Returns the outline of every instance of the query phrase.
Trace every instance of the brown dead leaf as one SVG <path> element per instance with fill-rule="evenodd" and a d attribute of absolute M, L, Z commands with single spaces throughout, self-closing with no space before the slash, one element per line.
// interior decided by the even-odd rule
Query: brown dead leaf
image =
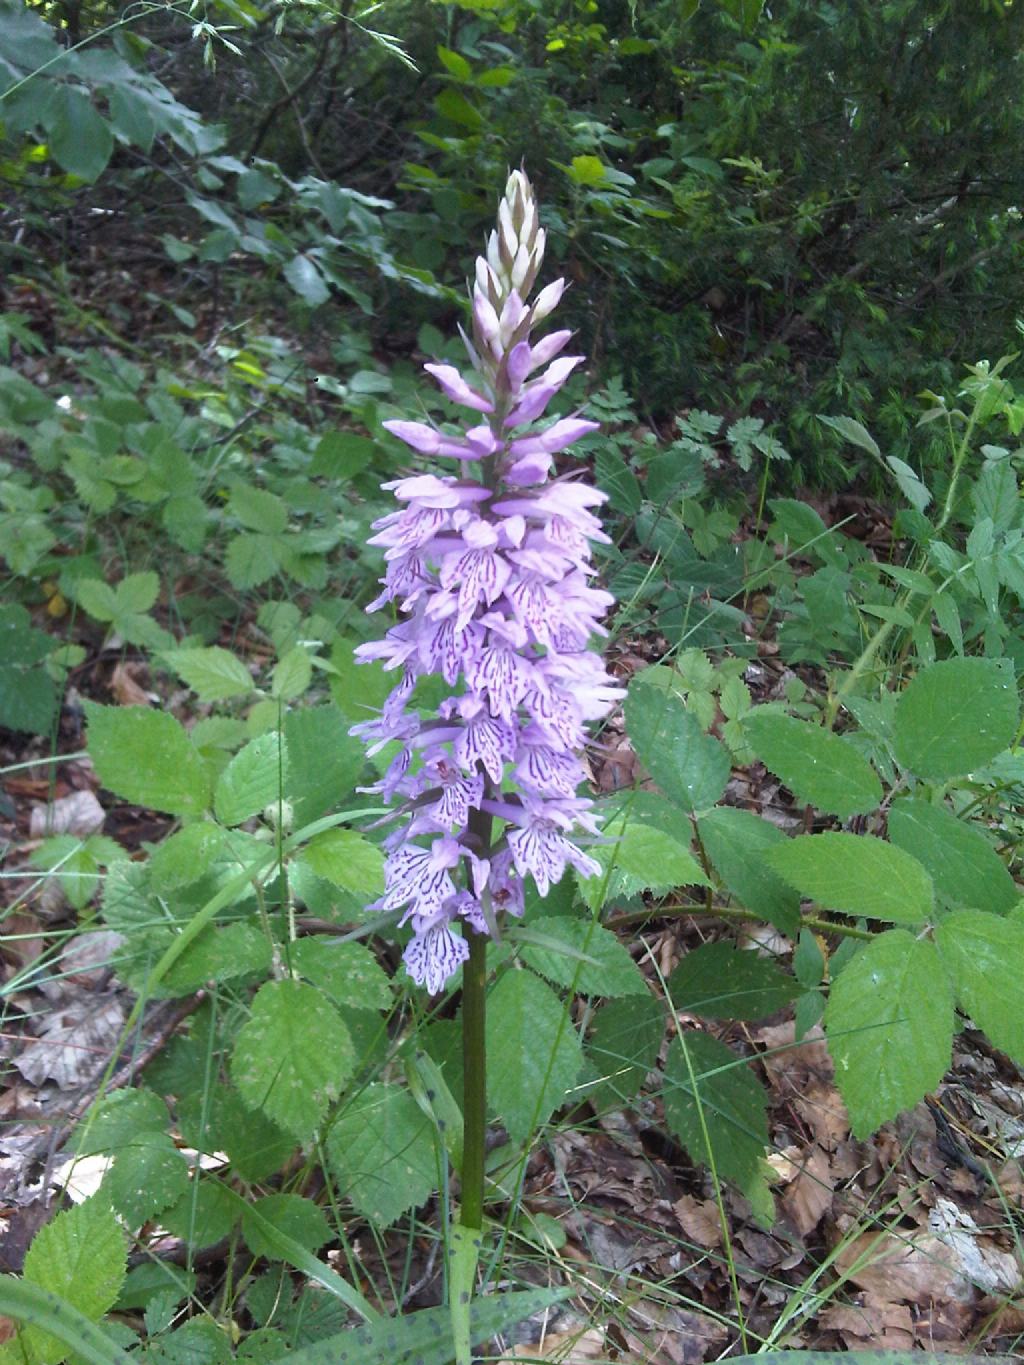
<path fill-rule="evenodd" d="M 604 1332 L 596 1327 L 583 1330 L 548 1334 L 537 1344 L 526 1344 L 515 1347 L 512 1351 L 501 1356 L 499 1362 L 541 1359 L 562 1365 L 586 1365 L 603 1357 L 607 1346 Z"/>
<path fill-rule="evenodd" d="M 833 1203 L 834 1182 L 827 1154 L 815 1145 L 808 1149 L 795 1177 L 782 1193 L 781 1200 L 783 1208 L 801 1237 L 805 1239 L 815 1228 Z"/>
<path fill-rule="evenodd" d="M 961 1279 L 953 1254 L 933 1233 L 912 1229 L 904 1235 L 894 1231 L 868 1232 L 844 1245 L 837 1254 L 837 1266 L 876 1303 L 907 1303 L 925 1305 L 940 1300 L 953 1300 L 961 1289 Z"/>
<path fill-rule="evenodd" d="M 707 1248 L 714 1248 L 722 1245 L 722 1228 L 718 1206 L 714 1200 L 698 1200 L 690 1195 L 684 1195 L 671 1206 L 686 1236 L 697 1245 Z"/>
<path fill-rule="evenodd" d="M 52 1079 L 61 1090 L 75 1089 L 97 1073 L 108 1061 L 125 1016 L 125 1008 L 119 999 L 114 996 L 98 999 L 89 991 L 52 1012 L 43 1024 L 39 1036 L 25 1047 L 13 1063 L 27 1080 L 36 1086 Z"/>
<path fill-rule="evenodd" d="M 869 1300 L 858 1305 L 832 1305 L 822 1313 L 818 1323 L 822 1328 L 838 1332 L 847 1347 L 852 1350 L 862 1349 L 866 1346 L 895 1350 L 911 1349 L 915 1343 L 913 1318 L 908 1305 L 879 1302 Z"/>
<path fill-rule="evenodd" d="M 38 805 L 32 808 L 30 820 L 30 838 L 37 839 L 59 834 L 71 834 L 77 837 L 85 838 L 100 831 L 105 819 L 105 811 L 91 790 L 78 790 L 47 805 Z"/>
<path fill-rule="evenodd" d="M 724 1324 L 709 1316 L 670 1305 L 648 1303 L 634 1305 L 630 1314 L 630 1325 L 625 1335 L 630 1354 L 626 1359 L 650 1365 L 700 1365 L 718 1358 L 728 1339 L 728 1330 Z"/>
<path fill-rule="evenodd" d="M 17 969 L 22 969 L 39 959 L 45 947 L 45 942 L 40 921 L 34 914 L 24 911 L 17 911 L 6 916 L 4 920 L 3 938 L 0 950 L 4 961 L 10 963 Z"/>
<path fill-rule="evenodd" d="M 111 676 L 110 689 L 118 705 L 125 706 L 138 705 L 149 706 L 152 699 L 138 679 L 139 665 L 121 662 L 116 665 Z"/>
<path fill-rule="evenodd" d="M 63 980 L 73 985 L 95 987 L 103 982 L 111 970 L 110 964 L 124 940 L 124 935 L 111 930 L 78 933 L 60 957 L 60 970 Z"/>

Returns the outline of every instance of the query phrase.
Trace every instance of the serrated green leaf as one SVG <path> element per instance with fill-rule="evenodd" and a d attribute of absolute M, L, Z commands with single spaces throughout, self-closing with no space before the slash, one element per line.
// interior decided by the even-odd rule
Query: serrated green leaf
<path fill-rule="evenodd" d="M 237 922 L 222 926 L 207 926 L 185 950 L 165 975 L 161 989 L 172 994 L 185 995 L 212 982 L 223 982 L 243 976 L 260 975 L 269 971 L 272 957 L 272 947 L 265 932 L 254 923 Z"/>
<path fill-rule="evenodd" d="M 788 935 L 794 935 L 799 927 L 800 894 L 769 866 L 765 855 L 769 850 L 785 843 L 787 837 L 767 820 L 750 812 L 721 805 L 701 817 L 698 823 L 699 833 L 709 858 L 728 889 L 747 908 Z"/>
<path fill-rule="evenodd" d="M 868 762 L 843 738 L 809 722 L 759 708 L 746 716 L 743 722 L 743 731 L 755 753 L 772 773 L 783 781 L 800 803 L 810 805 L 844 819 L 876 809 L 882 800 L 881 783 Z"/>
<path fill-rule="evenodd" d="M 136 1229 L 149 1219 L 179 1200 L 188 1189 L 189 1181 L 188 1168 L 185 1160 L 166 1132 L 141 1131 L 122 1144 L 102 1183 L 101 1190 L 130 1228 Z"/>
<path fill-rule="evenodd" d="M 918 673 L 901 695 L 895 710 L 894 745 L 897 760 L 917 776 L 929 781 L 942 781 L 969 773 L 990 761 L 1013 741 L 1018 721 L 1019 704 L 1011 661 L 1003 659 L 959 658 L 939 661 Z"/>
<path fill-rule="evenodd" d="M 347 431 L 327 432 L 319 441 L 315 449 L 309 472 L 314 477 L 322 476 L 334 480 L 346 480 L 351 478 L 371 463 L 377 448 L 376 444 L 370 437 Z"/>
<path fill-rule="evenodd" d="M 27 1358 L 33 1362 L 65 1359 L 72 1350 L 76 1353 L 76 1360 L 85 1360 L 91 1365 L 135 1365 L 136 1357 L 128 1355 L 106 1330 L 98 1326 L 59 1295 L 51 1293 L 28 1280 L 2 1274 L 0 1278 L 0 1313 L 26 1324 L 7 1347 L 0 1347 L 0 1361 L 5 1365 L 22 1365 Z"/>
<path fill-rule="evenodd" d="M 272 731 L 251 741 L 234 757 L 221 774 L 215 790 L 214 807 L 218 820 L 229 826 L 238 825 L 283 799 L 288 779 L 288 758 L 287 749 L 278 731 Z"/>
<path fill-rule="evenodd" d="M 155 605 L 160 589 L 160 581 L 158 575 L 150 570 L 127 575 L 116 587 L 115 592 L 116 612 L 118 616 L 129 614 L 148 612 Z"/>
<path fill-rule="evenodd" d="M 404 1212 L 425 1202 L 437 1186 L 439 1172 L 433 1125 L 406 1089 L 397 1085 L 371 1083 L 344 1108 L 331 1127 L 327 1140 L 328 1159 L 342 1194 L 379 1227 L 387 1227 Z"/>
<path fill-rule="evenodd" d="M 280 564 L 277 542 L 273 537 L 252 533 L 243 533 L 233 537 L 228 541 L 225 557 L 225 569 L 232 586 L 240 590 L 256 587 L 265 582 L 278 571 Z"/>
<path fill-rule="evenodd" d="M 888 832 L 891 842 L 916 858 L 931 876 L 938 899 L 952 906 L 1006 912 L 1019 898 L 1017 888 L 1004 863 L 979 829 L 956 817 L 948 808 L 913 798 L 901 798 L 893 803 L 888 816 Z"/>
<path fill-rule="evenodd" d="M 99 781 L 117 795 L 141 806 L 185 817 L 197 817 L 205 811 L 210 801 L 210 783 L 207 767 L 185 731 L 172 715 L 139 707 L 107 707 L 86 701 L 87 744 Z"/>
<path fill-rule="evenodd" d="M 102 580 L 91 578 L 86 578 L 78 581 L 75 586 L 75 598 L 79 605 L 91 616 L 100 621 L 107 622 L 113 621 L 118 611 L 115 593 L 112 587 Z"/>
<path fill-rule="evenodd" d="M 124 1236 L 113 1210 L 96 1196 L 80 1204 L 59 1213 L 37 1233 L 25 1257 L 23 1272 L 25 1281 L 54 1296 L 89 1320 L 96 1321 L 113 1306 L 124 1278 L 126 1267 L 126 1248 Z M 29 1361 L 58 1361 L 64 1359 L 66 1353 L 57 1339 L 36 1327 L 25 1327 L 20 1334 Z"/>
<path fill-rule="evenodd" d="M 615 840 L 595 844 L 588 851 L 605 870 L 593 877 L 575 876 L 583 898 L 592 911 L 599 909 L 604 900 L 632 895 L 641 890 L 666 891 L 681 885 L 707 885 L 707 878 L 689 850 L 687 829 L 676 806 L 655 792 L 632 791 L 626 799 L 602 802 L 602 840 Z"/>
<path fill-rule="evenodd" d="M 696 717 L 673 696 L 639 674 L 630 685 L 624 707 L 627 732 L 637 753 L 664 794 L 687 812 L 706 810 L 715 805 L 725 790 L 731 767 L 728 752 L 720 742 L 704 734 Z"/>
<path fill-rule="evenodd" d="M 371 898 L 383 891 L 383 855 L 379 848 L 354 831 L 333 829 L 315 837 L 298 855 L 298 860 L 318 876 L 347 891 Z"/>
<path fill-rule="evenodd" d="M 379 1011 L 389 1008 L 392 1000 L 391 982 L 371 952 L 359 943 L 329 941 L 319 937 L 308 937 L 294 944 L 290 950 L 293 969 L 323 990 L 337 1002 L 350 1008 Z"/>
<path fill-rule="evenodd" d="M 357 642 L 340 637 L 332 646 L 330 660 L 334 673 L 329 677 L 332 699 L 350 724 L 369 720 L 381 706 L 393 687 L 393 676 L 384 670 L 380 662 L 358 663 L 353 655 Z"/>
<path fill-rule="evenodd" d="M 308 687 L 312 677 L 313 666 L 311 656 L 308 650 L 301 646 L 295 646 L 284 655 L 275 666 L 272 675 L 271 694 L 274 698 L 286 701 L 293 700 L 301 695 Z"/>
<path fill-rule="evenodd" d="M 262 1181 L 282 1168 L 296 1149 L 296 1139 L 284 1132 L 261 1111 L 247 1108 L 237 1091 L 228 1087 L 218 1087 L 209 1097 L 197 1092 L 178 1105 L 182 1136 L 199 1150 L 209 1153 L 222 1151 L 226 1153 L 235 1172 L 247 1181 Z"/>
<path fill-rule="evenodd" d="M 237 1036 L 232 1062 L 232 1077 L 242 1097 L 252 1110 L 263 1110 L 271 1120 L 302 1141 L 310 1138 L 355 1068 L 355 1055 L 347 1030 L 337 1011 L 314 986 L 290 980 L 265 983 L 254 998 L 250 1017 Z"/>
<path fill-rule="evenodd" d="M 215 646 L 204 648 L 187 648 L 165 651 L 163 657 L 169 666 L 204 702 L 214 702 L 238 696 L 248 696 L 254 689 L 253 679 L 243 661 L 226 649 Z"/>
<path fill-rule="evenodd" d="M 288 525 L 288 511 L 284 502 L 277 496 L 238 480 L 232 487 L 227 510 L 248 529 L 272 536 L 280 535 Z"/>
<path fill-rule="evenodd" d="M 586 1087 L 586 1096 L 596 1107 L 620 1107 L 632 1100 L 639 1090 L 648 1072 L 655 1066 L 665 1030 L 666 1014 L 663 1002 L 649 994 L 609 1002 L 598 1009 L 586 1048 L 587 1058 L 596 1072 L 598 1084 Z"/>
<path fill-rule="evenodd" d="M 664 1109 L 667 1123 L 694 1160 L 708 1166 L 713 1163 L 718 1175 L 745 1189 L 757 1182 L 768 1141 L 767 1096 L 748 1066 L 724 1044 L 709 1035 L 687 1030 L 671 1041 L 665 1067 Z M 710 1140 L 710 1154 L 704 1137 L 701 1114 Z"/>
<path fill-rule="evenodd" d="M 599 995 L 613 998 L 647 993 L 647 986 L 642 973 L 616 935 L 602 925 L 569 916 L 548 915 L 534 920 L 528 929 L 547 941 L 543 943 L 521 939 L 521 957 L 534 970 L 557 984 L 586 995 Z M 570 950 L 572 955 L 559 951 L 560 944 Z"/>
<path fill-rule="evenodd" d="M 367 1327 L 352 1328 L 288 1355 L 286 1365 L 449 1365 L 454 1355 L 450 1324 L 450 1309 L 446 1306 L 384 1319 Z M 543 1289 L 499 1294 L 492 1297 L 474 1299 L 470 1307 L 472 1342 L 483 1342 L 567 1296 L 568 1291 Z"/>
<path fill-rule="evenodd" d="M 543 1124 L 564 1099 L 577 1078 L 582 1061 L 581 1047 L 573 1025 L 558 997 L 536 977 L 525 971 L 511 971 L 503 975 L 489 993 L 487 1014 L 488 1098 L 515 1142 L 525 1142 L 536 1125 Z"/>
<path fill-rule="evenodd" d="M 0 727 L 32 734 L 44 734 L 50 729 L 55 719 L 58 705 L 57 687 L 52 678 L 42 669 L 26 669 L 14 667 L 4 667 L 0 663 Z"/>
<path fill-rule="evenodd" d="M 227 1336 L 218 1324 L 206 1318 L 196 1318 L 151 1342 L 147 1350 L 146 1365 L 232 1365 L 232 1352 Z"/>
<path fill-rule="evenodd" d="M 950 1064 L 953 1026 L 953 998 L 934 943 L 914 938 L 909 932 L 899 929 L 886 932 L 858 950 L 833 983 L 825 1013 L 825 1026 L 839 1089 L 848 1110 L 854 1135 L 863 1139 L 937 1087 Z"/>
<path fill-rule="evenodd" d="M 210 821 L 199 821 L 180 830 L 159 846 L 152 855 L 148 865 L 150 883 L 155 893 L 162 894 L 191 885 L 200 880 L 213 866 L 225 843 L 225 833 L 222 827 Z"/>
<path fill-rule="evenodd" d="M 200 1248 L 213 1245 L 230 1233 L 237 1216 L 234 1206 L 220 1181 L 210 1176 L 193 1177 L 190 1187 L 177 1203 L 163 1211 L 160 1216 L 161 1225 L 173 1236 L 180 1237 L 193 1247 Z"/>
<path fill-rule="evenodd" d="M 323 705 L 290 711 L 285 717 L 283 727 L 289 758 L 289 779 L 288 794 L 293 806 L 296 823 L 300 826 L 339 806 L 349 795 L 359 780 L 365 763 L 365 748 L 358 738 L 348 733 L 350 722 L 336 705 Z"/>
<path fill-rule="evenodd" d="M 918 924 L 928 919 L 933 910 L 933 890 L 931 880 L 922 865 L 911 855 L 873 836 L 830 831 L 820 834 L 793 838 L 767 852 L 766 857 L 772 868 L 804 895 L 829 909 L 897 923 Z"/>
<path fill-rule="evenodd" d="M 689 951 L 669 977 L 667 985 L 673 1009 L 716 1019 L 760 1020 L 783 1008 L 802 993 L 799 982 L 753 951 L 740 950 L 725 940 Z"/>
<path fill-rule="evenodd" d="M 943 921 L 936 929 L 936 940 L 940 955 L 948 970 L 958 1004 L 987 1035 L 992 1042 L 1020 1065 L 1024 1065 L 1024 1009 L 1022 1005 L 1022 984 L 1024 980 L 1024 921 L 1004 918 L 977 910 L 963 910 Z"/>
<path fill-rule="evenodd" d="M 242 1233 L 253 1255 L 273 1259 L 277 1258 L 276 1241 L 267 1238 L 264 1230 L 267 1223 L 310 1252 L 316 1252 L 331 1236 L 323 1210 L 310 1200 L 292 1193 L 276 1193 L 257 1199 L 242 1217 Z"/>
<path fill-rule="evenodd" d="M 115 1154 L 128 1144 L 137 1134 L 145 1132 L 165 1133 L 169 1117 L 166 1103 L 151 1090 L 140 1088 L 114 1091 L 92 1109 L 73 1134 L 70 1149 L 82 1156 L 98 1153 Z"/>

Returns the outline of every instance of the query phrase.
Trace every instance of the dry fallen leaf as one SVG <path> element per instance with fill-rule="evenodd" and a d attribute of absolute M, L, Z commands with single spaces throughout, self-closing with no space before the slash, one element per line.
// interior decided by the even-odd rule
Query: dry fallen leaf
<path fill-rule="evenodd" d="M 1016 1291 L 1022 1280 L 1021 1266 L 1013 1255 L 999 1249 L 989 1237 L 983 1236 L 975 1220 L 951 1200 L 940 1197 L 929 1215 L 929 1228 L 951 1252 L 960 1273 L 957 1298 L 969 1298 L 973 1287 L 996 1296 L 1008 1295 Z"/>
<path fill-rule="evenodd" d="M 909 1303 L 923 1305 L 939 1300 L 953 1300 L 962 1288 L 962 1281 L 953 1254 L 933 1233 L 917 1229 L 902 1233 L 890 1230 L 867 1232 L 841 1247 L 836 1258 L 836 1265 L 872 1299 L 880 1303 Z"/>
<path fill-rule="evenodd" d="M 33 806 L 30 819 L 30 838 L 37 839 L 59 834 L 70 834 L 84 839 L 100 831 L 105 820 L 105 812 L 92 790 L 77 790 L 49 804 Z"/>
<path fill-rule="evenodd" d="M 125 1008 L 115 996 L 97 1000 L 92 993 L 86 993 L 51 1013 L 43 1024 L 38 1037 L 24 1048 L 13 1063 L 27 1080 L 36 1086 L 52 1079 L 61 1090 L 75 1089 L 106 1066 L 124 1020 Z"/>
<path fill-rule="evenodd" d="M 582 1330 L 553 1333 L 545 1336 L 541 1342 L 534 1344 L 524 1344 L 501 1356 L 498 1363 L 539 1359 L 563 1365 L 588 1365 L 604 1356 L 606 1349 L 605 1333 L 596 1327 Z"/>
<path fill-rule="evenodd" d="M 116 958 L 118 949 L 124 941 L 123 935 L 110 929 L 79 933 L 71 942 L 61 956 L 59 967 L 63 980 L 73 985 L 96 986 L 102 982 L 110 970 L 110 963 Z"/>
<path fill-rule="evenodd" d="M 123 706 L 139 705 L 149 706 L 154 699 L 140 683 L 135 675 L 140 666 L 119 662 L 115 667 L 111 676 L 110 687 L 117 704 Z"/>
<path fill-rule="evenodd" d="M 718 1206 L 714 1200 L 700 1201 L 690 1195 L 684 1195 L 671 1206 L 686 1236 L 697 1245 L 707 1248 L 719 1247 L 722 1243 L 722 1228 Z"/>
<path fill-rule="evenodd" d="M 783 1208 L 801 1237 L 807 1237 L 817 1226 L 823 1216 L 832 1205 L 834 1186 L 828 1155 L 814 1144 L 808 1150 L 795 1177 L 780 1196 Z"/>
<path fill-rule="evenodd" d="M 892 1350 L 907 1350 L 914 1346 L 914 1325 L 909 1306 L 868 1300 L 860 1305 L 832 1305 L 818 1318 L 821 1328 L 838 1332 L 849 1349 L 856 1350 L 867 1346 Z"/>

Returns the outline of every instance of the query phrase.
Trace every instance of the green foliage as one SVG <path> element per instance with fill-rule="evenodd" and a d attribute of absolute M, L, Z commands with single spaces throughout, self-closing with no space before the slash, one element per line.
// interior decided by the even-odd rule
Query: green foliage
<path fill-rule="evenodd" d="M 608 1002 L 597 1011 L 587 1047 L 587 1060 L 596 1074 L 594 1081 L 585 1093 L 595 1106 L 618 1108 L 634 1099 L 657 1060 L 665 1029 L 665 1011 L 661 1002 L 648 994 Z"/>
<path fill-rule="evenodd" d="M 666 1122 L 694 1159 L 713 1166 L 721 1178 L 732 1180 L 753 1197 L 756 1186 L 763 1182 L 762 1163 L 768 1136 L 765 1094 L 746 1066 L 728 1047 L 709 1035 L 685 1031 L 672 1040 L 666 1061 L 664 1099 Z"/>
<path fill-rule="evenodd" d="M 744 732 L 758 758 L 789 787 L 798 801 L 845 818 L 876 809 L 881 800 L 882 790 L 878 777 L 867 761 L 839 736 L 785 715 L 758 709 L 744 721 Z"/>
<path fill-rule="evenodd" d="M 22 1289 L 34 1291 L 23 1304 L 17 1296 L 10 1301 L 24 1324 L 7 1350 L 12 1359 L 23 1359 L 31 1365 L 48 1365 L 64 1360 L 71 1343 L 93 1361 L 123 1357 L 103 1333 L 87 1331 L 115 1302 L 125 1274 L 126 1254 L 125 1239 L 113 1210 L 98 1195 L 59 1214 L 38 1232 L 25 1258 Z M 97 1348 L 105 1346 L 110 1356 L 97 1356 Z"/>
<path fill-rule="evenodd" d="M 89 750 L 100 782 L 125 799 L 146 807 L 183 816 L 200 816 L 210 803 L 210 784 L 207 769 L 199 753 L 183 728 L 170 714 L 138 707 L 112 708 L 89 703 L 86 708 Z"/>
<path fill-rule="evenodd" d="M 238 1034 L 232 1059 L 232 1077 L 244 1101 L 254 1110 L 260 1111 L 300 1140 L 308 1139 L 327 1113 L 330 1102 L 336 1098 L 354 1070 L 355 1056 L 345 1025 L 336 1010 L 312 985 L 294 981 L 276 981 L 262 985 L 253 1002 L 250 1017 Z M 329 1049 L 322 1046 L 324 1037 L 332 1039 Z"/>
<path fill-rule="evenodd" d="M 940 1082 L 950 1063 L 953 1023 L 952 994 L 945 982 L 935 945 L 898 928 L 885 933 L 859 951 L 832 985 L 825 1016 L 829 1041 L 854 1135 L 866 1136 L 891 1117 L 913 1105 Z"/>
<path fill-rule="evenodd" d="M 514 1142 L 525 1143 L 538 1125 L 545 1123 L 576 1082 L 583 1061 L 578 1036 L 558 997 L 538 978 L 523 970 L 504 974 L 489 993 L 487 1005 L 488 1100 L 502 1118 Z"/>
<path fill-rule="evenodd" d="M 769 865 L 768 851 L 785 843 L 785 836 L 766 820 L 749 812 L 721 806 L 702 816 L 698 824 L 700 837 L 714 866 L 728 889 L 747 908 L 785 933 L 791 934 L 799 924 L 799 894 Z"/>
<path fill-rule="evenodd" d="M 346 1104 L 331 1126 L 327 1142 L 328 1159 L 341 1193 L 350 1197 L 357 1209 L 381 1228 L 392 1224 L 402 1213 L 423 1203 L 436 1187 L 438 1167 L 432 1124 L 405 1088 L 389 1084 L 372 1084 Z"/>
<path fill-rule="evenodd" d="M 920 924 L 928 918 L 933 906 L 933 885 L 921 864 L 914 857 L 876 837 L 827 832 L 813 837 L 798 838 L 773 848 L 767 855 L 771 866 L 802 894 L 831 909 L 897 923 Z"/>
<path fill-rule="evenodd" d="M 645 681 L 642 676 L 631 684 L 625 705 L 626 724 L 634 747 L 663 791 L 685 811 L 704 811 L 716 803 L 724 791 L 730 768 L 728 752 L 719 742 L 704 734 L 697 717 L 657 684 Z"/>
<path fill-rule="evenodd" d="M 894 750 L 898 760 L 926 781 L 939 781 L 964 775 L 985 764 L 1010 744 L 1017 727 L 1019 704 L 1010 661 L 978 659 L 952 659 L 935 664 L 912 680 L 898 701 L 894 718 Z"/>
<path fill-rule="evenodd" d="M 0 725 L 8 729 L 33 733 L 45 733 L 54 721 L 57 708 L 57 691 L 54 678 L 45 666 L 45 661 L 54 651 L 54 642 L 46 633 L 32 627 L 28 612 L 16 603 L 0 606 Z"/>
<path fill-rule="evenodd" d="M 46 838 L 29 865 L 61 882 L 72 908 L 123 934 L 115 970 L 141 1000 L 206 991 L 208 1000 L 151 1071 L 153 1087 L 107 1095 L 77 1130 L 77 1151 L 111 1158 L 98 1196 L 41 1231 L 27 1261 L 17 1349 L 30 1361 L 118 1357 L 118 1341 L 89 1327 L 115 1304 L 129 1231 L 153 1219 L 194 1250 L 230 1236 L 275 1269 L 244 1292 L 257 1328 L 240 1342 L 237 1359 L 446 1361 L 451 1353 L 446 1312 L 383 1320 L 321 1255 L 352 1212 L 382 1230 L 428 1203 L 461 1164 L 463 1082 L 454 1009 L 425 1025 L 423 996 L 389 968 L 405 931 L 367 908 L 384 885 L 376 810 L 356 793 L 391 755 L 367 756 L 349 729 L 381 705 L 390 677 L 353 662 L 381 557 L 367 542 L 383 482 L 408 466 L 380 420 L 424 407 L 426 421 L 450 421 L 448 404 L 419 387 L 409 357 L 456 358 L 439 331 L 503 169 L 539 148 L 550 262 L 574 281 L 567 301 L 593 365 L 565 396 L 603 421 L 578 452 L 610 500 L 599 574 L 619 598 L 615 631 L 653 665 L 632 676 L 624 709 L 627 737 L 651 784 L 600 800 L 599 876 L 568 881 L 489 949 L 489 1106 L 517 1146 L 569 1104 L 628 1105 L 649 1085 L 675 1138 L 768 1216 L 765 1097 L 748 1062 L 710 1033 L 685 1029 L 661 1052 L 669 1017 L 758 1020 L 795 1003 L 798 1037 L 821 1016 L 855 1132 L 863 1137 L 942 1081 L 958 1011 L 1017 1062 L 1024 1060 L 1018 993 L 1024 929 L 1015 878 L 1022 830 L 1017 675 L 1024 664 L 1024 521 L 1019 484 L 1024 413 L 1011 358 L 954 373 L 948 355 L 999 353 L 1012 324 L 1023 147 L 1017 81 L 1020 7 L 905 4 L 810 11 L 793 3 L 602 7 L 600 20 L 517 1 L 401 11 L 412 71 L 395 40 L 314 6 L 204 12 L 188 45 L 174 13 L 62 12 L 0 0 L 0 149 L 11 301 L 0 316 L 0 548 L 12 600 L 0 610 L 0 726 L 30 734 L 70 734 L 58 704 L 72 669 L 117 655 L 148 666 L 149 707 L 86 704 L 87 746 L 99 783 L 116 798 L 175 818 L 170 837 L 132 856 L 106 835 Z M 145 1315 L 147 1358 L 168 1363 L 231 1360 L 233 1345 L 219 1320 L 178 1321 L 203 1288 L 189 1269 L 137 1266 L 116 1303 Z M 722 938 L 685 955 L 662 987 L 629 927 L 678 912 L 766 920 L 792 970 Z M 98 225 L 158 247 L 159 292 L 123 299 L 87 234 Z M 888 538 L 846 525 L 844 508 L 770 493 L 855 480 L 897 504 Z M 806 811 L 792 838 L 762 813 L 732 771 L 760 763 Z M 309 1305 L 281 1286 L 284 1265 L 369 1325 L 302 1337 Z M 528 1302 L 507 1294 L 474 1307 L 476 1331 L 494 1331 Z M 181 1142 L 220 1162 L 217 1173 L 189 1171 Z M 220 63 L 215 81 L 188 65 L 195 50 Z"/>
<path fill-rule="evenodd" d="M 397 1319 L 385 1319 L 378 1323 L 346 1331 L 288 1356 L 288 1365 L 413 1365 L 416 1361 L 428 1365 L 447 1365 L 453 1355 L 448 1308 L 421 1310 Z M 563 1297 L 563 1291 L 545 1289 L 501 1294 L 492 1298 L 476 1298 L 470 1309 L 473 1341 L 483 1341 L 548 1307 Z"/>
<path fill-rule="evenodd" d="M 625 948 L 611 931 L 598 924 L 567 916 L 548 915 L 538 920 L 528 929 L 522 929 L 515 933 L 516 939 L 523 944 L 520 957 L 531 967 L 554 984 L 573 988 L 581 994 L 614 997 L 645 994 L 647 987 L 643 976 Z"/>
<path fill-rule="evenodd" d="M 751 952 L 738 951 L 725 941 L 704 946 L 689 953 L 668 978 L 667 990 L 674 1009 L 710 1018 L 755 1020 L 763 1018 L 781 1009 L 800 993 L 799 985 L 768 961 Z"/>

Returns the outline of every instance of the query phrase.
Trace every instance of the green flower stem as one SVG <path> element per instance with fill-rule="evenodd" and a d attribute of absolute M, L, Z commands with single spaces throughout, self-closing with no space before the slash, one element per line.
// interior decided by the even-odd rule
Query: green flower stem
<path fill-rule="evenodd" d="M 464 1132 L 462 1182 L 461 1222 L 466 1228 L 478 1230 L 483 1226 L 484 1169 L 486 1116 L 486 1056 L 485 1033 L 486 1009 L 486 958 L 487 936 L 466 927 L 470 955 L 463 967 L 462 1002 L 462 1024 L 464 1075 L 463 1108 Z"/>

